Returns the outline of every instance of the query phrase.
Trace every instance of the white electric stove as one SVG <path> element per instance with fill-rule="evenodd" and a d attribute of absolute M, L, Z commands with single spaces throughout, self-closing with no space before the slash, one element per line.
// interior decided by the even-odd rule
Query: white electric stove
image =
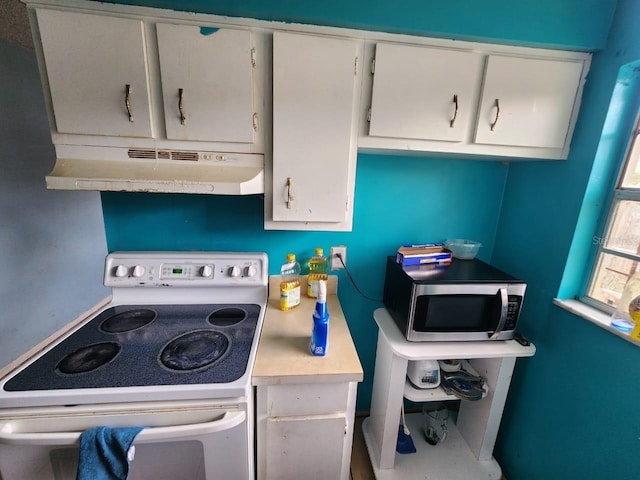
<path fill-rule="evenodd" d="M 198 480 L 253 478 L 253 398 L 251 388 L 251 374 L 267 300 L 268 260 L 265 253 L 197 252 L 119 252 L 108 255 L 105 265 L 104 284 L 112 289 L 111 300 L 74 323 L 52 343 L 34 354 L 0 381 L 0 474 L 4 480 L 23 479 L 40 480 L 76 478 L 78 437 L 83 430 L 98 425 L 147 427 L 136 437 L 136 456 L 131 465 L 130 480 L 187 478 Z"/>

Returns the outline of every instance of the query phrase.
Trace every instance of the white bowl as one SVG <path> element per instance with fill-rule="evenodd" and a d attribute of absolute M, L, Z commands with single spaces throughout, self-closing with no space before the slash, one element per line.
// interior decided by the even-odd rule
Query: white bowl
<path fill-rule="evenodd" d="M 454 258 L 461 259 L 473 259 L 477 255 L 478 251 L 482 245 L 481 243 L 476 241 L 465 239 L 448 239 L 445 243 L 447 248 L 451 250 Z"/>

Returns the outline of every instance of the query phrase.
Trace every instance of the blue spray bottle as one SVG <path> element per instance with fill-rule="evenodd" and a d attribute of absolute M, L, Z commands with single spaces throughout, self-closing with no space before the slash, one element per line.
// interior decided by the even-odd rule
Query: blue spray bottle
<path fill-rule="evenodd" d="M 323 356 L 327 354 L 328 343 L 329 315 L 326 303 L 326 281 L 322 280 L 318 280 L 318 291 L 317 300 L 313 316 L 313 328 L 310 343 L 310 350 L 313 355 L 318 356 Z"/>

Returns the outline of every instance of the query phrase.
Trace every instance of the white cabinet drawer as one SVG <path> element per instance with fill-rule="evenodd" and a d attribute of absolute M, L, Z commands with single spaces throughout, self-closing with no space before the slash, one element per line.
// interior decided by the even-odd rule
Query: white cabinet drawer
<path fill-rule="evenodd" d="M 337 412 L 347 412 L 349 395 L 349 383 L 323 383 L 321 384 L 287 385 L 277 385 L 265 387 L 267 391 L 267 407 L 269 417 L 311 415 L 319 415 Z"/>

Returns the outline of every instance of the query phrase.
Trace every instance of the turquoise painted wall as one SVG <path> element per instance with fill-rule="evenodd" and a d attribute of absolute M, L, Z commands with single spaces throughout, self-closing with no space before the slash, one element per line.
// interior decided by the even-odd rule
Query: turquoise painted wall
<path fill-rule="evenodd" d="M 261 196 L 245 196 L 241 197 L 123 193 L 101 193 L 109 250 L 252 250 L 267 251 L 270 261 L 270 274 L 277 274 L 287 252 L 294 252 L 299 258 L 308 259 L 318 245 L 327 251 L 331 245 L 347 245 L 347 265 L 359 288 L 369 297 L 381 299 L 386 255 L 392 255 L 400 244 L 442 240 L 448 237 L 474 238 L 484 243 L 479 256 L 486 260 L 490 260 L 508 167 L 502 163 L 370 155 L 359 155 L 358 160 L 353 231 L 349 233 L 272 231 L 263 231 L 263 200 Z M 377 332 L 371 313 L 382 304 L 362 298 L 351 284 L 344 272 L 339 271 L 339 297 L 365 371 L 365 380 L 358 388 L 358 410 L 367 411 L 369 406 Z"/>
<path fill-rule="evenodd" d="M 640 59 L 640 0 L 620 0 L 606 49 L 595 54 L 583 97 L 583 104 L 568 161 L 551 164 L 537 163 L 510 165 L 492 263 L 528 280 L 529 284 L 521 329 L 536 344 L 537 354 L 533 358 L 518 362 L 495 452 L 509 479 L 561 479 L 574 478 L 597 479 L 640 479 L 640 416 L 638 410 L 640 395 L 640 349 L 594 325 L 553 305 L 551 300 L 560 292 L 565 299 L 580 294 L 594 235 L 607 200 L 606 190 L 615 179 L 614 171 L 624 155 L 624 142 L 635 112 L 620 105 L 621 96 L 636 106 L 639 82 L 633 68 Z"/>
<path fill-rule="evenodd" d="M 362 290 L 369 296 L 381 298 L 384 261 L 401 243 L 438 240 L 450 236 L 470 237 L 484 242 L 479 258 L 495 262 L 531 283 L 524 316 L 524 330 L 539 346 L 538 356 L 518 362 L 496 453 L 509 479 L 609 478 L 601 453 L 615 453 L 620 431 L 626 448 L 638 457 L 636 444 L 627 440 L 635 427 L 626 426 L 633 403 L 617 393 L 611 396 L 605 385 L 612 379 L 608 359 L 620 366 L 637 354 L 635 349 L 580 319 L 551 307 L 550 299 L 556 295 L 572 236 L 572 224 L 577 217 L 616 75 L 610 68 L 636 49 L 626 43 L 617 53 L 611 46 L 595 59 L 588 83 L 571 155 L 567 162 L 541 162 L 505 165 L 500 162 L 477 162 L 472 160 L 368 155 L 358 155 L 354 228 L 350 233 L 263 231 L 262 226 L 262 198 L 148 194 L 102 193 L 108 250 L 151 249 L 201 250 L 206 249 L 260 249 L 268 252 L 273 274 L 288 250 L 307 258 L 315 246 L 348 245 L 348 267 Z M 528 2 L 457 0 L 448 2 L 425 0 L 323 2 L 246 0 L 239 5 L 230 0 L 204 1 L 137 0 L 130 3 L 230 15 L 477 40 L 491 40 L 510 44 L 597 50 L 605 48 L 616 0 L 544 0 Z M 342 272 L 339 273 L 339 295 L 365 371 L 365 380 L 358 389 L 358 410 L 369 409 L 377 331 L 371 313 L 381 304 L 361 298 Z M 623 384 L 624 374 L 617 370 L 612 377 L 623 393 L 638 393 L 633 381 Z M 594 386 L 575 395 L 566 386 L 595 377 Z M 638 6 L 638 0 L 620 1 L 627 17 Z M 616 24 L 623 36 L 632 34 L 632 27 L 619 19 Z M 565 382 L 576 366 L 581 375 L 575 382 Z M 629 467 L 619 466 L 619 478 L 629 478 Z M 617 455 L 614 460 L 621 465 L 635 465 Z"/>
<path fill-rule="evenodd" d="M 522 1 L 504 0 L 394 0 L 325 0 L 321 2 L 309 0 L 192 0 L 113 0 L 107 3 L 117 3 L 159 7 L 163 8 L 287 22 L 337 26 L 342 27 L 470 40 L 482 39 L 499 43 L 536 45 L 571 49 L 596 50 L 604 46 L 616 0 L 526 0 Z"/>

